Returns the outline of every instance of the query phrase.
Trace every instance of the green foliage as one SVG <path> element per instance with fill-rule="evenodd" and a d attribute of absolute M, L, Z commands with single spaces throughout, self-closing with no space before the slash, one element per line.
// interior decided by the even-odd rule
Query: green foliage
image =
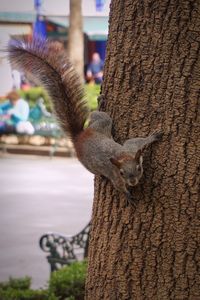
<path fill-rule="evenodd" d="M 45 90 L 41 87 L 34 87 L 26 91 L 22 90 L 19 91 L 20 95 L 29 102 L 30 107 L 33 107 L 36 103 L 37 99 L 41 97 L 45 100 L 44 101 L 46 108 L 50 111 L 52 111 L 52 107 L 51 103 L 50 98 Z M 91 110 L 95 110 L 97 107 L 97 96 L 99 95 L 100 89 L 100 85 L 96 85 L 86 84 L 85 87 L 86 99 L 88 102 L 89 107 Z"/>
<path fill-rule="evenodd" d="M 20 95 L 29 102 L 30 107 L 33 107 L 35 104 L 38 98 L 42 97 L 44 100 L 45 105 L 48 110 L 51 111 L 52 109 L 50 98 L 45 90 L 41 87 L 34 87 L 26 91 L 22 90 L 19 91 Z M 88 102 L 89 107 L 91 110 L 95 110 L 97 107 L 97 96 L 99 95 L 100 89 L 100 85 L 96 85 L 86 84 L 85 87 L 86 99 Z"/>
<path fill-rule="evenodd" d="M 31 283 L 31 279 L 28 277 L 17 279 L 10 278 L 8 282 L 0 283 L 0 300 L 83 300 L 84 298 L 85 281 L 87 264 L 85 261 L 80 262 L 75 262 L 70 265 L 52 273 L 49 283 L 48 289 L 42 290 L 32 290 L 30 287 Z"/>
<path fill-rule="evenodd" d="M 51 294 L 49 294 L 49 291 L 45 290 L 33 290 L 29 289 L 25 290 L 20 290 L 9 288 L 6 290 L 1 290 L 0 288 L 0 300 L 58 300 L 58 299 L 55 295 Z"/>
<path fill-rule="evenodd" d="M 88 103 L 89 106 L 92 111 L 97 109 L 97 98 L 100 92 L 100 85 L 94 84 L 86 84 L 85 86 L 85 90 L 86 96 Z"/>
<path fill-rule="evenodd" d="M 29 289 L 31 284 L 31 279 L 30 277 L 26 277 L 18 279 L 12 278 L 12 277 L 6 282 L 0 283 L 0 289 L 5 290 L 9 289 L 9 288 L 13 289 L 17 289 L 24 290 Z"/>
<path fill-rule="evenodd" d="M 51 111 L 52 109 L 51 105 L 50 98 L 45 90 L 41 87 L 33 87 L 26 91 L 22 90 L 19 90 L 19 95 L 20 93 L 21 97 L 27 100 L 30 106 L 31 107 L 35 106 L 37 99 L 39 99 L 41 96 L 44 100 L 44 102 L 47 109 Z"/>
<path fill-rule="evenodd" d="M 31 283 L 31 279 L 28 277 L 18 279 L 10 278 L 8 282 L 0 283 L 0 300 L 58 300 L 58 298 L 47 290 L 31 290 L 30 287 Z"/>
<path fill-rule="evenodd" d="M 84 293 L 85 283 L 86 271 L 87 265 L 85 261 L 81 262 L 75 262 L 68 266 L 64 267 L 58 271 L 53 272 L 49 283 L 49 291 L 54 294 L 60 299 L 76 300 L 80 300 L 84 299 Z"/>
<path fill-rule="evenodd" d="M 26 91 L 24 90 L 20 90 L 18 91 L 21 97 L 27 100 L 31 108 L 35 106 L 37 99 L 39 99 L 41 96 L 44 100 L 44 103 L 47 109 L 47 110 L 52 111 L 52 107 L 51 103 L 50 98 L 45 90 L 41 87 L 33 87 Z M 99 95 L 100 89 L 100 85 L 92 84 L 85 84 L 85 87 L 86 99 L 88 102 L 88 104 L 91 111 L 96 110 L 97 106 L 97 96 Z M 4 100 L 5 99 L 1 99 L 0 102 L 3 102 Z"/>

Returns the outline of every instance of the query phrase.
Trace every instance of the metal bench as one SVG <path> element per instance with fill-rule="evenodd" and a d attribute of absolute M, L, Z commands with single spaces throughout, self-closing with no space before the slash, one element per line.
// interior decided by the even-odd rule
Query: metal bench
<path fill-rule="evenodd" d="M 77 234 L 72 236 L 68 236 L 57 233 L 49 233 L 45 234 L 40 238 L 39 243 L 41 249 L 48 254 L 46 257 L 49 264 L 50 264 L 50 268 L 51 272 L 60 269 L 62 266 L 67 265 L 75 261 L 82 260 L 87 257 L 88 253 L 89 234 L 91 223 L 89 223 Z"/>

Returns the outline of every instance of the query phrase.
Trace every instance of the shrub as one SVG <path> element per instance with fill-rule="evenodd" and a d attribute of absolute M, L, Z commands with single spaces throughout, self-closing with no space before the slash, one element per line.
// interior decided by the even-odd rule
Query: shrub
<path fill-rule="evenodd" d="M 49 289 L 50 293 L 55 294 L 59 299 L 63 300 L 67 298 L 69 300 L 80 300 L 84 299 L 85 280 L 86 274 L 86 269 L 87 265 L 85 261 L 81 262 L 75 262 L 71 264 L 68 266 L 66 266 L 59 270 L 52 273 L 49 284 Z"/>
<path fill-rule="evenodd" d="M 48 289 L 44 290 L 32 290 L 30 287 L 31 283 L 31 279 L 28 277 L 17 279 L 10 278 L 8 282 L 0 283 L 0 300 L 83 300 L 84 298 L 85 281 L 87 265 L 85 261 L 80 262 L 75 262 L 68 266 L 64 267 L 59 270 L 52 273 L 49 283 Z"/>
<path fill-rule="evenodd" d="M 59 299 L 55 296 L 56 295 L 50 294 L 48 290 L 34 290 L 30 289 L 31 282 L 31 278 L 27 277 L 26 277 L 18 279 L 10 278 L 8 282 L 0 283 L 0 300 L 57 300 Z"/>
<path fill-rule="evenodd" d="M 12 289 L 16 289 L 25 290 L 30 288 L 31 283 L 31 279 L 30 277 L 26 277 L 18 279 L 12 278 L 12 277 L 6 282 L 0 283 L 0 289 L 2 290 L 6 290 L 10 288 Z"/>
<path fill-rule="evenodd" d="M 100 85 L 95 84 L 91 85 L 92 84 L 86 84 L 85 87 L 86 99 L 87 97 L 88 104 L 91 110 L 96 110 L 97 108 L 97 98 L 100 92 Z"/>
<path fill-rule="evenodd" d="M 49 293 L 49 291 L 45 290 L 33 290 L 29 289 L 25 290 L 21 290 L 9 288 L 6 290 L 1 290 L 0 288 L 0 300 L 58 300 L 58 298 L 54 295 Z"/>

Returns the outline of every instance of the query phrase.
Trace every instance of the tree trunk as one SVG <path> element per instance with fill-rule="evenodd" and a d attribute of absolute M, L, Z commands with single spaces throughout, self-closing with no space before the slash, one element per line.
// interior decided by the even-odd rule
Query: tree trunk
<path fill-rule="evenodd" d="M 68 51 L 70 60 L 73 64 L 80 77 L 83 83 L 84 79 L 84 43 L 82 17 L 81 0 L 70 0 L 70 23 L 69 30 L 68 47 Z"/>
<path fill-rule="evenodd" d="M 128 137 L 145 136 L 159 129 L 164 133 L 162 141 L 153 144 L 146 152 L 144 158 L 144 175 L 138 186 L 133 189 L 136 208 L 127 205 L 125 197 L 114 189 L 109 181 L 100 177 L 96 177 L 89 255 L 89 262 L 86 289 L 86 300 L 107 299 L 111 300 L 140 299 L 162 300 L 183 299 L 200 300 L 200 218 L 199 179 L 200 152 L 197 148 L 199 141 L 199 104 L 200 58 L 199 54 L 200 44 L 200 2 L 187 0 L 160 0 L 156 1 L 150 0 L 139 1 L 135 0 L 112 0 L 111 5 L 109 35 L 107 49 L 107 56 L 104 71 L 103 93 L 107 99 L 105 109 L 113 118 L 113 134 L 116 141 L 123 143 Z"/>

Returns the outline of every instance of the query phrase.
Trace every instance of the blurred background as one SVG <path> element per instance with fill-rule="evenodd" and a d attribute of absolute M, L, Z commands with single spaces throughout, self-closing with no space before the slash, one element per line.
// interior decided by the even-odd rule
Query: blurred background
<path fill-rule="evenodd" d="M 39 239 L 45 232 L 54 232 L 66 235 L 74 235 L 79 232 L 89 223 L 91 216 L 93 193 L 93 175 L 83 168 L 75 157 L 73 146 L 68 137 L 64 135 L 54 117 L 49 96 L 43 88 L 8 63 L 4 52 L 0 52 L 0 180 L 1 184 L 0 195 L 0 281 L 4 281 L 11 277 L 31 276 L 33 288 L 43 287 L 49 278 L 50 268 L 45 257 L 47 255 L 39 248 Z M 36 35 L 52 40 L 66 50 L 78 73 L 84 85 L 90 111 L 95 110 L 97 106 L 97 98 L 103 78 L 103 67 L 105 59 L 110 0 L 20 0 L 16 1 L 8 0 L 0 0 L 0 49 L 5 49 L 6 45 L 14 38 L 22 38 L 30 42 Z M 15 119 L 13 110 L 20 101 L 22 105 L 26 105 L 27 115 L 25 120 Z"/>

